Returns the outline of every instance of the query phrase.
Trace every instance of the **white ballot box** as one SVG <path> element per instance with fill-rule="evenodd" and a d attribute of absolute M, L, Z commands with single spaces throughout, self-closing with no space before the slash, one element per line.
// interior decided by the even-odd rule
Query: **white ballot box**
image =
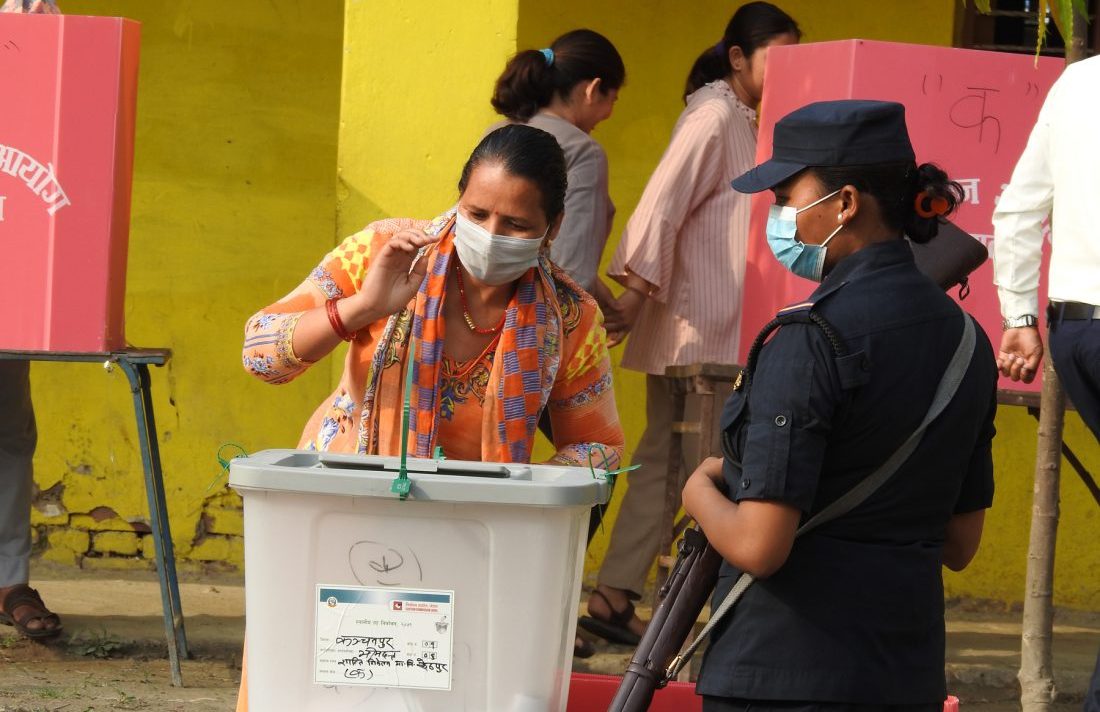
<path fill-rule="evenodd" d="M 389 490 L 398 470 L 398 459 L 271 449 L 231 462 L 230 483 L 244 499 L 249 702 L 254 710 L 421 712 L 559 712 L 565 710 L 589 507 L 608 501 L 610 486 L 586 468 L 409 459 L 410 496 L 403 502 Z"/>

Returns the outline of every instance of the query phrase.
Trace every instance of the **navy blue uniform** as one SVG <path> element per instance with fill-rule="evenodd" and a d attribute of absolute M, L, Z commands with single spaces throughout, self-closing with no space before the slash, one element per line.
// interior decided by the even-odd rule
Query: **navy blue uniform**
<path fill-rule="evenodd" d="M 992 456 L 997 374 L 992 348 L 980 328 L 970 366 L 952 402 L 929 427 L 916 451 L 882 488 L 856 509 L 796 540 L 786 564 L 769 579 L 757 581 L 712 635 L 697 688 L 699 694 L 752 701 L 785 701 L 940 707 L 945 696 L 942 552 L 946 524 L 953 515 L 989 508 L 993 494 Z M 852 488 L 884 462 L 920 423 L 962 334 L 962 313 L 945 293 L 916 269 L 908 243 L 898 239 L 868 246 L 840 261 L 808 301 L 834 328 L 849 353 L 838 359 L 822 331 L 809 323 L 782 326 L 762 351 L 748 393 L 737 391 L 726 405 L 723 424 L 733 458 L 726 458 L 725 476 L 732 499 L 786 502 L 804 511 L 803 521 Z M 725 564 L 715 593 L 715 605 L 723 599 L 739 572 Z"/>

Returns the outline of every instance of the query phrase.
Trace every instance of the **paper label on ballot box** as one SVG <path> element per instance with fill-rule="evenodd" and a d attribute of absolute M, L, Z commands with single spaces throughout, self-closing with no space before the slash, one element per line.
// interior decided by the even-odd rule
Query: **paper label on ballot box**
<path fill-rule="evenodd" d="M 452 685 L 453 615 L 454 591 L 335 586 L 322 584 L 317 586 L 314 683 L 326 685 L 359 685 L 402 688 L 450 690 Z"/>

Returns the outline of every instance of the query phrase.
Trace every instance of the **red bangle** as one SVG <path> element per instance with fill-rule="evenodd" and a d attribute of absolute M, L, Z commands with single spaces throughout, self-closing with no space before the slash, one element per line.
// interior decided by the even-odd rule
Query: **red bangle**
<path fill-rule="evenodd" d="M 332 298 L 326 301 L 326 312 L 331 326 L 333 330 L 342 340 L 350 342 L 355 336 L 348 331 L 341 318 L 337 308 L 338 298 Z"/>

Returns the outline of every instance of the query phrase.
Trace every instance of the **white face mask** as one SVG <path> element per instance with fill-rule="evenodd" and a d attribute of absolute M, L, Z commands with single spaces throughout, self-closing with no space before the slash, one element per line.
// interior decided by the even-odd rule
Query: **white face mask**
<path fill-rule="evenodd" d="M 467 219 L 459 212 L 456 217 L 454 242 L 459 258 L 469 274 L 485 284 L 500 285 L 513 281 L 521 276 L 529 269 L 537 265 L 539 253 L 545 234 L 539 238 L 522 238 L 492 234 L 485 228 Z"/>

